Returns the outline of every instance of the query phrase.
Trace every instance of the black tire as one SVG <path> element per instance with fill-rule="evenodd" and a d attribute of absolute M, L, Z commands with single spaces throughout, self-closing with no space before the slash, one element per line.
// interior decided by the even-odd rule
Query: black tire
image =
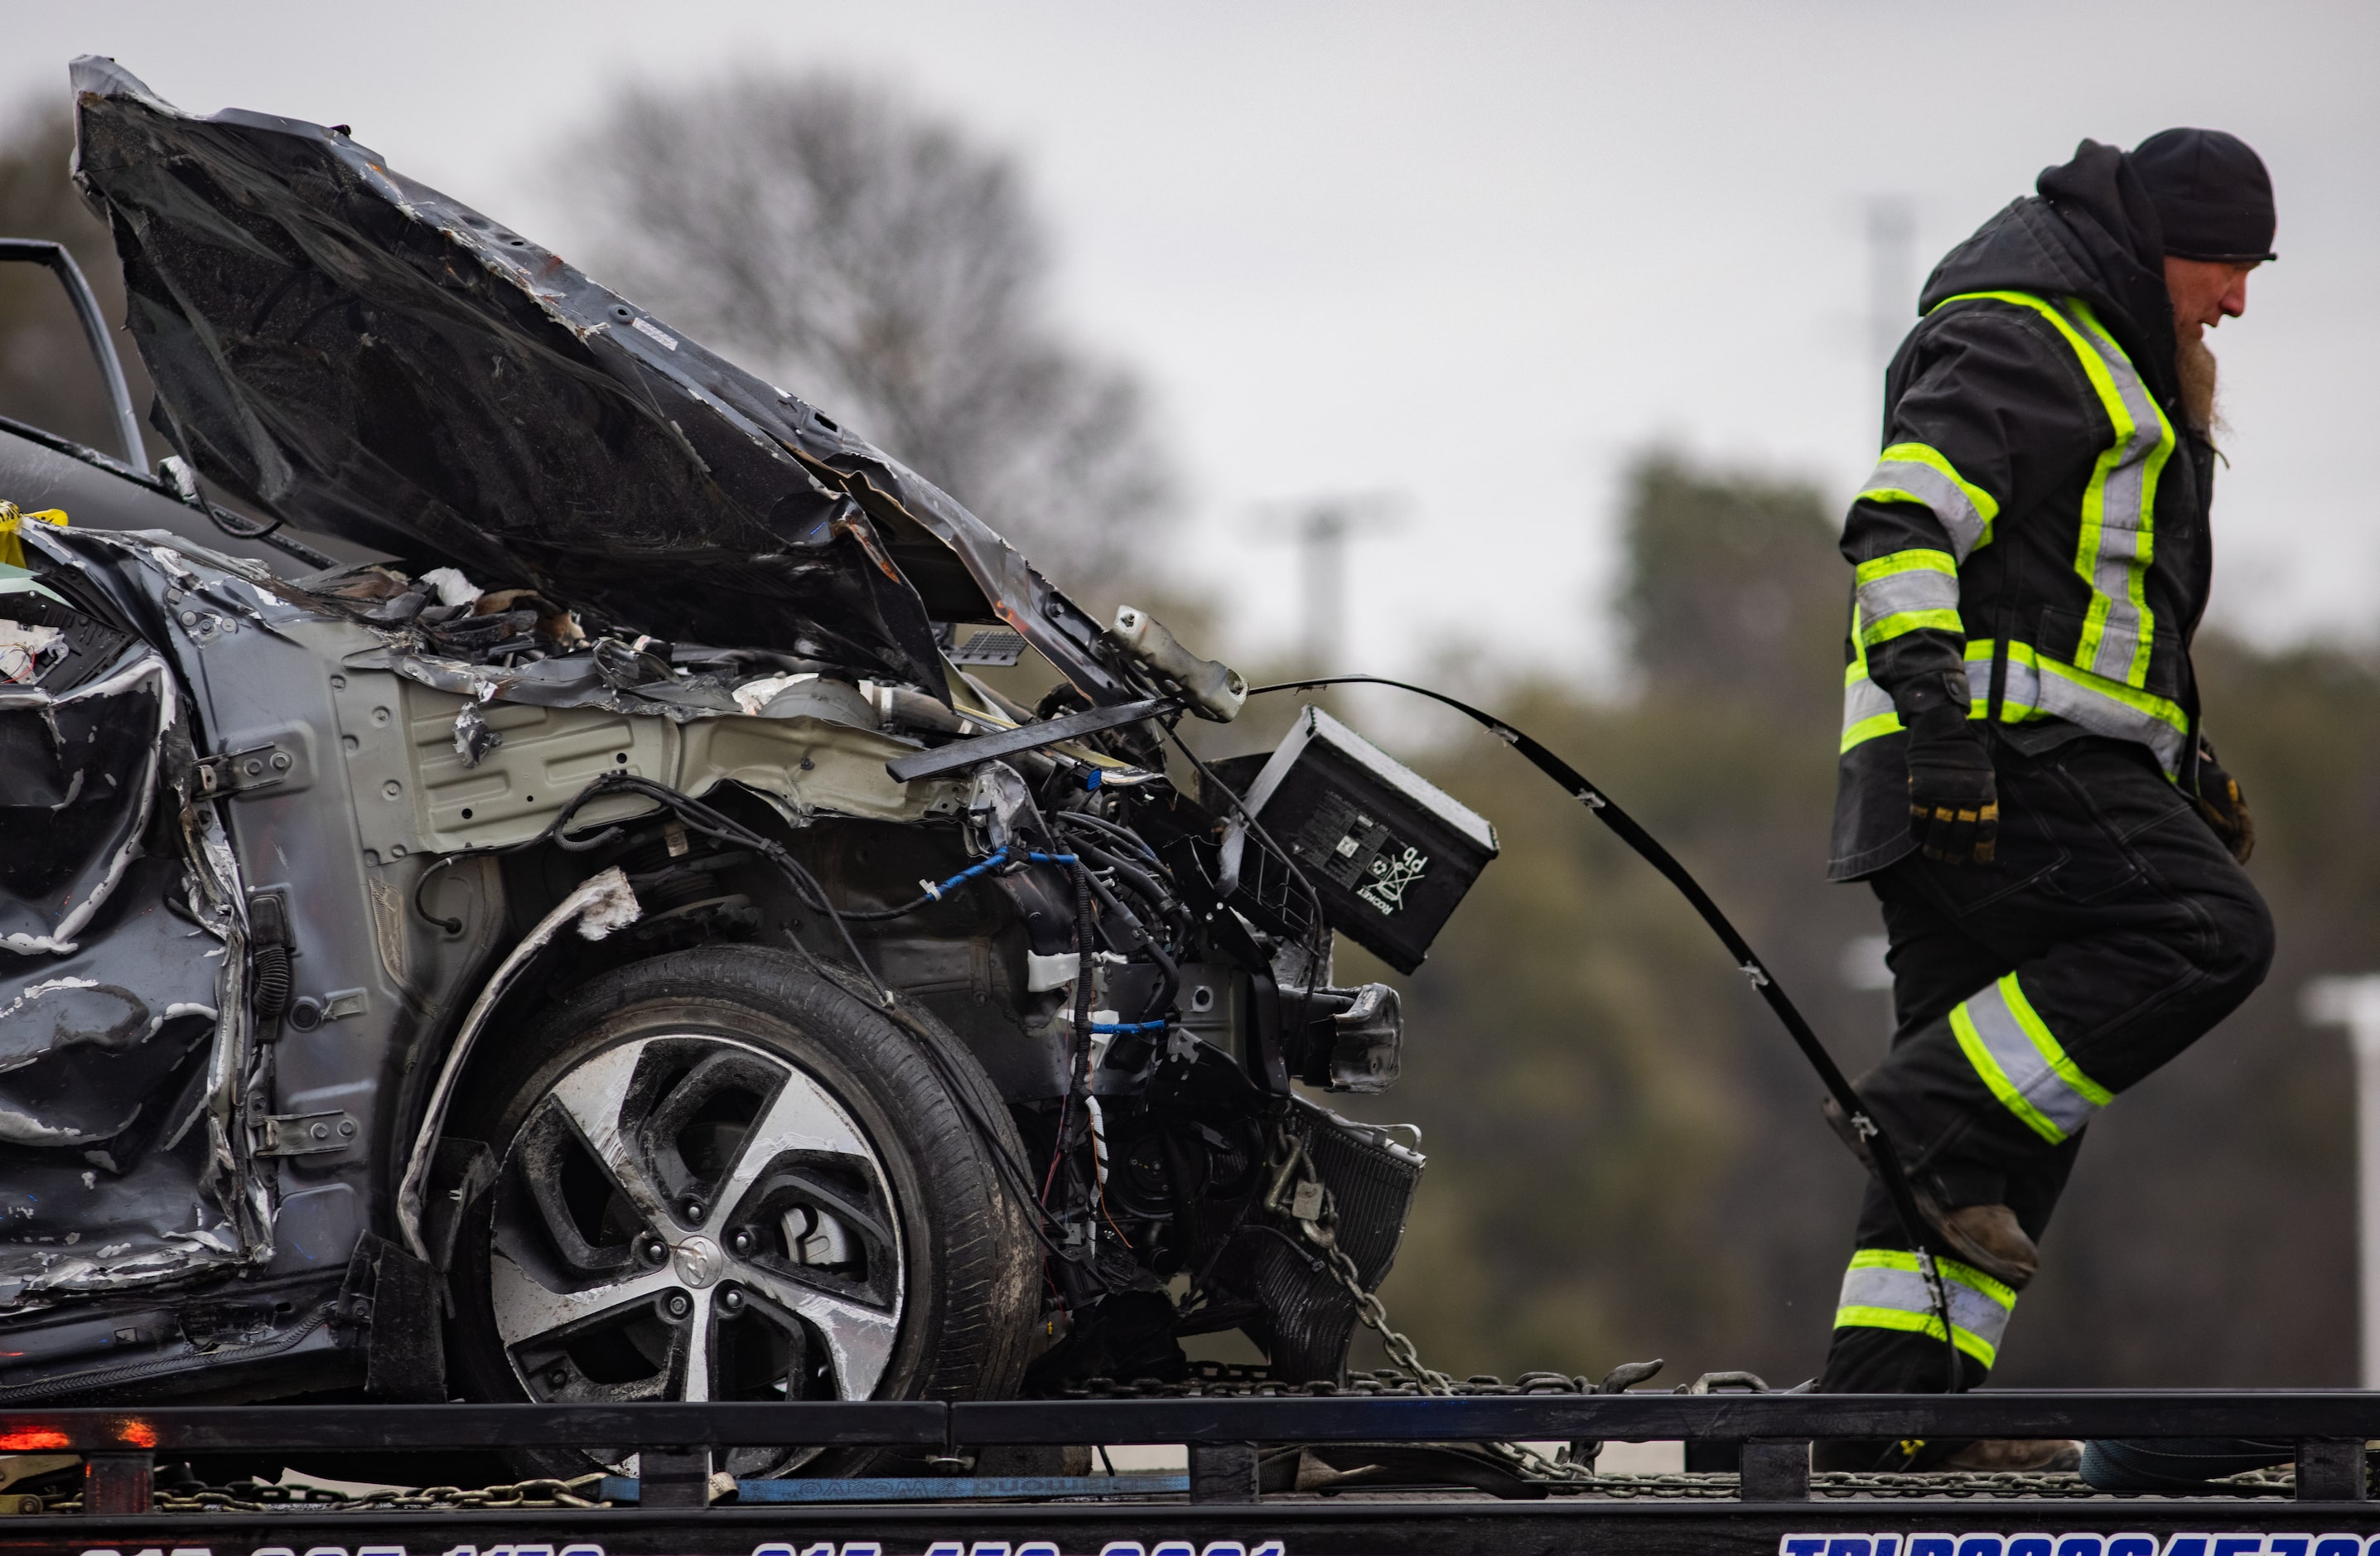
<path fill-rule="evenodd" d="M 463 1395 L 477 1401 L 613 1402 L 694 1397 L 978 1398 L 1013 1395 L 1025 1370 L 1038 1307 L 1038 1245 L 988 1149 L 1023 1156 L 1012 1123 L 975 1061 L 938 1028 L 940 1064 L 887 1015 L 792 954 L 752 946 L 687 949 L 616 969 L 583 986 L 474 1067 L 446 1134 L 487 1142 L 499 1164 L 494 1185 L 468 1209 L 455 1258 L 451 1367 Z M 890 1458 L 883 1451 L 794 1452 L 757 1447 L 722 1454 L 717 1466 L 739 1475 L 856 1473 Z M 627 1453 L 544 1450 L 513 1453 L 526 1474 L 575 1475 Z M 970 1090 L 971 1110 L 953 1096 L 945 1075 Z M 1001 1132 L 989 1149 L 969 1112 Z"/>

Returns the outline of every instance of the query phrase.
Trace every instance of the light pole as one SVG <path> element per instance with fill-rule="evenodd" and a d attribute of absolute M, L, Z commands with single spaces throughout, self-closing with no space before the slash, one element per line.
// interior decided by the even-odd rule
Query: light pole
<path fill-rule="evenodd" d="M 2380 1388 L 2380 975 L 2319 978 L 2306 984 L 2301 994 L 2301 1014 L 2311 1024 L 2345 1026 L 2356 1065 L 2357 1208 L 2359 1240 L 2361 1380 L 2364 1389 Z"/>

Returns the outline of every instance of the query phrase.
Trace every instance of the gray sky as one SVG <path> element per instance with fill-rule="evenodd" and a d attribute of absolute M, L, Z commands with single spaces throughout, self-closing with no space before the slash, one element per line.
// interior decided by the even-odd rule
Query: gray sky
<path fill-rule="evenodd" d="M 1352 662 L 1393 672 L 1455 640 L 1548 668 L 1598 664 L 1616 476 L 1627 454 L 1650 441 L 1810 476 L 1846 496 L 1875 455 L 1875 370 L 1865 341 L 1864 201 L 1889 193 L 1915 202 L 1919 274 L 2084 135 L 2128 144 L 2173 123 L 2228 128 L 2258 147 L 2276 176 L 2283 260 L 2252 281 L 2249 316 L 2220 330 L 2233 466 L 2217 481 L 2218 618 L 2274 638 L 2380 626 L 2360 596 L 2380 575 L 2373 460 L 2380 407 L 2367 274 L 2380 232 L 2380 6 L 2331 5 L 1440 4 L 809 3 L 806 0 L 540 6 L 416 0 L 400 6 L 0 0 L 9 44 L 0 79 L 16 96 L 62 91 L 68 56 L 108 53 L 189 111 L 236 105 L 349 125 L 395 166 L 571 251 L 571 217 L 545 194 L 546 169 L 617 83 L 756 66 L 835 66 L 891 82 L 1025 156 L 1064 263 L 1060 311 L 1079 339 L 1143 371 L 1192 489 L 1180 565 L 1231 596 L 1242 642 L 1285 641 L 1296 598 L 1266 505 L 1321 491 L 1402 492 L 1411 504 L 1401 531 L 1357 548 Z"/>

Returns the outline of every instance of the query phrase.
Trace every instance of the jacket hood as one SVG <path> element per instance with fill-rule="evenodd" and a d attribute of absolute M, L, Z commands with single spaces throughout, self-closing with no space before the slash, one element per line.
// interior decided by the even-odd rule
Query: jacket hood
<path fill-rule="evenodd" d="M 2162 400 L 2170 401 L 2175 388 L 2175 340 L 2169 298 L 2163 280 L 2161 227 L 2147 192 L 2121 150 L 2084 139 L 2072 160 L 2042 171 L 2036 195 L 2011 202 L 1941 261 L 1920 294 L 1921 316 L 1949 297 L 1982 290 L 2021 290 L 2047 297 L 2076 296 L 2090 304 Z"/>
<path fill-rule="evenodd" d="M 128 326 L 158 388 L 152 421 L 204 475 L 270 516 L 411 560 L 454 563 L 482 587 L 527 586 L 638 633 L 712 645 L 775 650 L 947 695 L 935 624 L 1000 621 L 1018 631 L 1095 704 L 1136 695 L 1096 657 L 1101 629 L 961 504 L 799 398 L 737 368 L 499 223 L 395 172 L 343 130 L 236 109 L 202 118 L 176 111 L 109 59 L 76 60 L 77 181 L 110 222 L 130 298 Z"/>

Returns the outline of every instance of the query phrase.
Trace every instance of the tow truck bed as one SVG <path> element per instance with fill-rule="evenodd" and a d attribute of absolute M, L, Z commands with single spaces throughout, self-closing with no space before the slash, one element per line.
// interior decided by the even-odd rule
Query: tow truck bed
<path fill-rule="evenodd" d="M 1815 1556 L 2362 1556 L 2380 1529 L 2380 1505 L 2366 1499 L 2365 1439 L 2380 1435 L 2380 1394 L 2347 1392 L 1985 1392 L 1955 1397 L 1677 1394 L 1104 1399 L 1046 1402 L 379 1406 L 22 1410 L 0 1413 L 0 1451 L 86 1453 L 83 1495 L 0 1520 L 0 1556 L 1258 1556 L 1262 1553 L 1767 1553 Z M 152 1485 L 152 1465 L 192 1453 L 304 1448 L 372 1452 L 531 1444 L 641 1446 L 636 1506 L 620 1482 L 560 1484 L 266 1506 Z M 1592 1438 L 1741 1445 L 1740 1474 L 1597 1477 L 1521 1501 L 1455 1489 L 1310 1494 L 1257 1492 L 1258 1444 L 1539 1441 Z M 1851 1437 L 2151 1437 L 2265 1438 L 2297 1444 L 2297 1464 L 2191 1496 L 2106 1496 L 2066 1476 L 1814 1476 L 1807 1469 L 1810 1440 Z M 1128 1477 L 1109 1488 L 1062 1478 L 1034 1482 L 930 1481 L 868 1488 L 868 1493 L 930 1500 L 712 1503 L 710 1451 L 754 1443 L 895 1444 L 951 1454 L 958 1444 L 1186 1443 L 1188 1476 Z"/>

